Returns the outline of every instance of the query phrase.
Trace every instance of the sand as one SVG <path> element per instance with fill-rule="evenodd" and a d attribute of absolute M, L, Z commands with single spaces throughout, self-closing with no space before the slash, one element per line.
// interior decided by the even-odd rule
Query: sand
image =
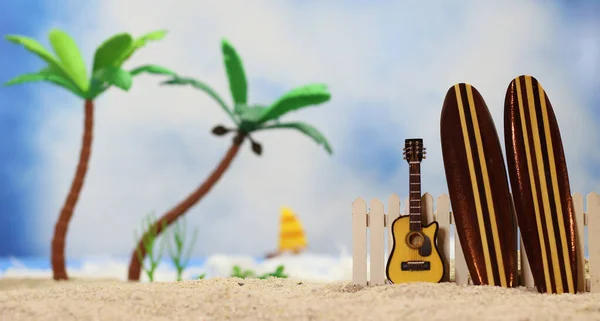
<path fill-rule="evenodd" d="M 18 321 L 23 320 L 58 320 L 62 321 L 79 320 L 127 320 L 286 320 L 471 320 L 600 320 L 600 293 L 589 293 L 574 295 L 552 295 L 542 294 L 523 288 L 512 289 L 484 286 L 458 286 L 452 283 L 428 284 L 388 285 L 360 288 L 347 282 L 327 283 L 308 283 L 290 279 L 271 279 L 267 280 L 228 278 L 213 278 L 205 280 L 164 283 L 131 283 L 114 280 L 75 280 L 64 282 L 35 279 L 0 279 L 0 320 Z"/>

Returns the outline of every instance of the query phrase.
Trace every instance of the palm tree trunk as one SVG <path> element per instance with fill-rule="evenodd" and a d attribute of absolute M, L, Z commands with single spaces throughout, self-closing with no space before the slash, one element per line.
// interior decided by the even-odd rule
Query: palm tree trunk
<path fill-rule="evenodd" d="M 88 167 L 91 151 L 93 132 L 94 105 L 92 100 L 85 100 L 84 130 L 82 146 L 78 163 L 74 179 L 73 179 L 69 193 L 63 206 L 58 219 L 55 225 L 54 235 L 52 240 L 51 257 L 51 262 L 53 270 L 53 276 L 54 280 L 68 280 L 65 264 L 65 238 L 68 230 L 68 226 L 72 216 L 84 182 Z"/>
<path fill-rule="evenodd" d="M 218 181 L 231 164 L 244 140 L 245 135 L 240 133 L 236 137 L 232 145 L 217 167 L 203 183 L 193 192 L 186 198 L 155 222 L 150 230 L 145 232 L 139 241 L 131 256 L 129 267 L 128 278 L 129 281 L 139 281 L 143 259 L 147 255 L 143 240 L 148 238 L 151 230 L 156 232 L 156 239 L 163 231 L 163 227 L 166 228 L 189 210 L 207 194 Z M 138 256 L 141 256 L 142 260 L 140 261 Z"/>

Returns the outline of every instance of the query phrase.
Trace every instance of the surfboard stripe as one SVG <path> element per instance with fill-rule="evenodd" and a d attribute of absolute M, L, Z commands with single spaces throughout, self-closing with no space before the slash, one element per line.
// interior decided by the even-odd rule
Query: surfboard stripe
<path fill-rule="evenodd" d="M 559 235 L 558 239 L 561 245 L 559 251 L 563 259 L 563 264 L 561 264 L 561 275 L 563 279 L 566 279 L 566 287 L 568 292 L 574 293 L 574 287 L 570 263 L 564 217 L 557 176 L 554 154 L 552 136 L 550 130 L 550 126 L 546 102 L 545 92 L 542 86 L 533 78 L 533 84 L 535 84 L 538 94 L 539 104 L 535 104 L 540 110 L 546 143 L 547 153 L 545 155 L 549 166 L 547 167 L 550 173 L 550 188 L 552 192 L 550 195 L 554 204 L 554 209 L 557 219 L 554 221 L 558 224 Z"/>
<path fill-rule="evenodd" d="M 481 171 L 480 171 L 485 191 L 485 197 L 489 214 L 489 222 L 485 225 L 490 228 L 494 246 L 493 250 L 495 257 L 495 266 L 498 266 L 498 273 L 494 276 L 500 279 L 495 281 L 503 287 L 507 286 L 506 276 L 505 274 L 501 246 L 499 238 L 496 218 L 494 201 L 491 190 L 485 155 L 479 125 L 478 118 L 475 107 L 472 88 L 470 85 L 466 85 L 468 99 L 473 123 L 473 127 L 477 143 L 477 147 Z"/>
<path fill-rule="evenodd" d="M 531 197 L 535 197 L 540 205 L 540 223 L 543 233 L 542 233 L 545 243 L 546 260 L 548 261 L 548 270 L 550 281 L 550 287 L 543 290 L 545 291 L 556 292 L 556 279 L 553 277 L 555 268 L 557 268 L 552 262 L 551 250 L 552 252 L 551 244 L 552 240 L 550 236 L 547 232 L 547 222 L 545 219 L 545 213 L 543 195 L 541 188 L 547 186 L 542 184 L 539 174 L 539 167 L 534 152 L 535 147 L 534 128 L 530 125 L 532 124 L 531 120 L 532 114 L 530 108 L 535 108 L 535 101 L 530 101 L 527 97 L 527 85 L 524 77 L 520 80 L 523 89 L 524 87 L 524 99 L 525 103 L 524 110 L 525 117 L 529 121 L 529 125 L 527 129 L 529 137 L 529 146 L 533 149 L 529 150 L 532 154 L 532 166 L 531 170 L 535 178 L 535 184 L 537 185 L 538 189 L 536 194 Z"/>
<path fill-rule="evenodd" d="M 563 293 L 562 278 L 560 271 L 560 264 L 557 247 L 557 241 L 552 216 L 551 205 L 549 199 L 548 191 L 541 144 L 540 139 L 539 127 L 536 115 L 534 95 L 531 77 L 525 77 L 527 97 L 529 102 L 530 122 L 532 129 L 534 141 L 535 159 L 537 163 L 538 170 L 537 174 L 540 181 L 540 191 L 542 198 L 543 211 L 546 225 L 546 230 L 548 234 L 550 246 L 550 253 L 553 269 L 554 283 L 557 293 Z"/>
<path fill-rule="evenodd" d="M 486 196 L 484 179 L 481 168 L 480 156 L 479 152 L 482 148 L 477 141 L 474 123 L 477 116 L 476 112 L 472 114 L 471 101 L 469 100 L 468 89 L 469 85 L 465 84 L 460 84 L 459 86 L 464 108 L 465 118 L 466 125 L 472 150 L 472 156 L 475 174 L 477 181 L 477 187 L 479 192 L 482 211 L 483 214 L 488 207 L 488 200 Z M 500 284 L 500 280 L 496 269 L 493 268 L 497 265 L 496 255 L 494 246 L 490 246 L 488 249 L 490 253 L 490 263 L 494 273 L 491 275 L 486 275 L 486 282 L 492 284 Z M 491 231 L 490 230 L 490 221 L 488 215 L 482 215 L 483 220 L 482 223 L 486 233 L 486 238 L 487 244 L 494 244 Z M 482 237 L 480 234 L 480 240 Z"/>
<path fill-rule="evenodd" d="M 535 134 L 538 133 L 539 141 L 540 151 L 536 151 L 536 160 L 541 160 L 541 167 L 538 161 L 534 162 L 534 174 L 536 174 L 538 186 L 544 187 L 538 191 L 538 202 L 543 205 L 544 218 L 541 223 L 544 231 L 545 231 L 546 249 L 548 255 L 548 261 L 552 263 L 549 266 L 549 270 L 552 286 L 548 291 L 562 294 L 563 274 L 560 264 L 555 264 L 553 255 L 553 251 L 556 251 L 556 258 L 561 259 L 560 246 L 551 247 L 561 240 L 556 234 L 558 227 L 555 218 L 548 223 L 547 216 L 554 218 L 556 214 L 552 207 L 545 207 L 546 197 L 548 204 L 553 204 L 553 200 L 548 192 L 552 187 L 548 178 L 550 174 L 548 170 L 549 169 L 548 160 L 544 152 L 546 150 L 545 139 L 540 127 L 543 122 L 541 112 L 539 108 L 539 96 L 532 83 L 528 84 L 527 78 L 523 78 L 527 89 L 530 84 L 533 97 L 528 97 L 528 107 L 526 113 L 529 113 L 530 125 L 530 131 L 532 140 L 530 146 L 535 146 Z M 534 127 L 533 117 L 536 121 L 536 127 Z M 556 278 L 557 274 L 561 278 Z M 538 174 L 543 173 L 543 175 Z"/>
<path fill-rule="evenodd" d="M 522 90 L 521 90 L 523 79 L 519 78 L 515 80 L 517 95 L 517 100 L 519 112 L 519 116 L 522 132 L 528 173 L 531 186 L 531 194 L 533 202 L 536 225 L 539 239 L 541 256 L 544 273 L 545 286 L 548 291 L 552 288 L 546 251 L 546 243 L 543 230 L 541 224 L 541 214 L 538 202 L 536 181 L 534 176 L 533 163 L 530 147 L 528 129 L 528 122 L 525 113 L 526 108 L 525 108 L 524 104 L 529 102 L 523 100 Z"/>
<path fill-rule="evenodd" d="M 547 184 L 542 185 L 542 181 L 539 174 L 540 169 L 536 158 L 534 156 L 533 163 L 533 167 L 530 169 L 535 177 L 537 186 L 539 187 L 538 192 L 535 196 L 540 207 L 540 223 L 542 228 L 546 251 L 546 259 L 548 262 L 548 273 L 550 280 L 550 286 L 544 290 L 547 292 L 556 292 L 556 279 L 554 276 L 554 271 L 560 268 L 553 264 L 552 263 L 552 249 L 551 245 L 554 240 L 548 232 L 548 223 L 545 219 L 545 215 L 544 200 L 542 190 L 547 188 Z M 535 117 L 538 119 L 538 123 L 542 121 L 536 117 L 540 114 L 538 113 L 532 116 L 531 108 L 535 108 L 535 98 L 538 95 L 534 95 L 534 100 L 530 101 L 527 97 L 527 83 L 524 77 L 520 80 L 521 84 L 525 89 L 525 93 L 524 95 L 526 103 L 524 107 L 525 116 L 529 121 L 530 126 L 526 129 L 529 134 L 529 146 L 533 146 L 531 152 L 533 153 L 535 148 L 534 127 L 532 126 L 531 117 Z"/>
<path fill-rule="evenodd" d="M 493 275 L 492 266 L 490 260 L 490 256 L 485 227 L 484 225 L 481 201 L 473 159 L 471 158 L 472 153 L 471 144 L 469 137 L 465 113 L 465 109 L 463 104 L 463 100 L 459 84 L 454 85 L 457 102 L 465 148 L 468 167 L 473 190 L 479 231 L 481 236 L 484 259 L 486 267 L 487 280 L 489 285 L 495 285 Z"/>

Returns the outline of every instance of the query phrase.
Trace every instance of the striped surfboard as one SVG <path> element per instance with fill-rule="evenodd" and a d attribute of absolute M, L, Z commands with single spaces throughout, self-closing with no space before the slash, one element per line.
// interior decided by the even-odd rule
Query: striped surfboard
<path fill-rule="evenodd" d="M 517 246 L 516 223 L 512 210 L 506 169 L 500 143 L 492 117 L 480 93 L 472 85 L 461 83 L 455 85 L 448 90 L 441 113 L 441 144 L 448 189 L 457 232 L 472 281 L 477 285 L 492 285 L 504 287 L 513 287 L 517 285 Z"/>
<path fill-rule="evenodd" d="M 510 180 L 514 197 L 515 209 L 526 251 L 536 287 L 540 293 L 575 293 L 577 272 L 576 253 L 576 239 L 574 219 L 574 210 L 572 202 L 566 163 L 558 125 L 550 102 L 543 88 L 534 77 L 523 75 L 512 80 L 507 90 L 505 101 L 505 139 Z"/>

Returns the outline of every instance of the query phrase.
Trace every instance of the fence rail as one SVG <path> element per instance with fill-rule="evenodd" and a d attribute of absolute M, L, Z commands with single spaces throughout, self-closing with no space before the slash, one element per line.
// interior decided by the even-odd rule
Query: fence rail
<path fill-rule="evenodd" d="M 391 224 L 401 213 L 401 201 L 399 195 L 393 194 L 388 198 L 387 213 L 380 199 L 375 198 L 370 201 L 369 208 L 363 199 L 357 198 L 352 204 L 353 266 L 353 283 L 359 285 L 378 285 L 386 283 L 385 265 L 391 251 L 393 242 L 391 231 Z M 578 193 L 574 193 L 572 197 L 575 212 L 576 234 L 578 249 L 578 271 L 577 288 L 579 292 L 595 292 L 600 293 L 600 195 L 592 191 L 586 197 L 586 206 L 584 210 L 584 197 Z M 450 281 L 459 284 L 470 284 L 470 280 L 467 267 L 458 236 L 454 232 L 454 264 L 451 264 L 451 229 L 454 225 L 448 194 L 441 194 L 434 203 L 434 199 L 428 192 L 422 196 L 422 217 L 425 224 L 435 220 L 439 223 L 439 228 L 437 244 L 445 263 L 445 281 Z M 534 287 L 533 279 L 521 238 L 520 242 L 519 265 L 520 276 L 519 284 L 530 288 Z M 586 278 L 586 259 L 584 255 L 584 246 L 587 242 L 588 249 L 589 278 Z M 585 243 L 584 225 L 588 227 L 588 239 Z M 408 207 L 406 203 L 404 213 L 408 213 Z"/>

